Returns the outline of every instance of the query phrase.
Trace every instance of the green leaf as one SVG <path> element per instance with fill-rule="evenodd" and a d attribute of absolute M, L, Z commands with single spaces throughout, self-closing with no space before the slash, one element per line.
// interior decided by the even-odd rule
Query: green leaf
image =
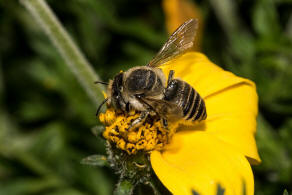
<path fill-rule="evenodd" d="M 93 126 L 95 127 L 91 128 L 91 132 L 97 137 L 101 135 L 105 128 L 105 127 L 101 125 L 96 125 L 98 126 Z"/>
<path fill-rule="evenodd" d="M 89 156 L 81 160 L 81 164 L 89 165 L 94 166 L 104 166 L 108 164 L 107 159 L 104 155 L 93 155 Z"/>
<path fill-rule="evenodd" d="M 36 0 L 32 1 L 28 0 L 21 0 L 21 2 L 27 9 L 43 30 L 51 40 L 62 56 L 66 62 L 68 67 L 79 81 L 81 85 L 85 90 L 93 102 L 94 103 L 98 103 L 98 99 L 102 99 L 102 95 L 101 91 L 105 90 L 103 86 L 93 86 L 93 81 L 100 80 L 98 75 L 96 74 L 91 66 L 77 47 L 73 41 L 73 40 L 66 31 L 57 18 L 54 13 L 50 8 L 45 1 Z"/>
<path fill-rule="evenodd" d="M 127 180 L 123 180 L 119 183 L 118 184 L 114 192 L 114 195 L 129 195 L 133 194 L 134 186 L 130 181 Z"/>
<path fill-rule="evenodd" d="M 256 31 L 259 35 L 266 37 L 273 37 L 277 36 L 280 32 L 280 30 L 277 13 L 275 6 L 273 1 L 269 0 L 259 0 L 261 1 L 257 1 L 255 8 L 254 6 L 253 15 L 253 24 Z"/>
<path fill-rule="evenodd" d="M 199 195 L 199 193 L 193 189 L 192 190 L 192 195 Z"/>
<path fill-rule="evenodd" d="M 288 191 L 287 190 L 286 188 L 283 193 L 283 195 L 289 195 Z"/>
<path fill-rule="evenodd" d="M 225 190 L 219 183 L 217 186 L 217 190 L 216 195 L 224 195 L 225 191 Z"/>

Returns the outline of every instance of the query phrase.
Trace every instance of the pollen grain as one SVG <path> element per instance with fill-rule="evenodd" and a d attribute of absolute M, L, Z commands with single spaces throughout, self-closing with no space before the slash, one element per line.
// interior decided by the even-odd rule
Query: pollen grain
<path fill-rule="evenodd" d="M 135 154 L 140 151 L 144 151 L 149 152 L 153 150 L 161 150 L 170 140 L 172 136 L 175 132 L 175 124 L 170 125 L 167 129 L 162 126 L 159 116 L 154 116 L 148 117 L 144 123 L 138 127 L 129 130 L 129 127 L 133 120 L 139 117 L 139 113 L 134 113 L 128 114 L 119 112 L 118 114 L 114 109 L 110 108 L 106 112 L 99 115 L 99 119 L 106 127 L 103 133 L 104 138 L 114 144 L 118 148 L 125 151 L 129 154 Z"/>

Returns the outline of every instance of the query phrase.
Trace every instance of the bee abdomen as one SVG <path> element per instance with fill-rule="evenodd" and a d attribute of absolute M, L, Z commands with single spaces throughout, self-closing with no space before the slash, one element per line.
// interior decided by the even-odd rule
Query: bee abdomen
<path fill-rule="evenodd" d="M 204 101 L 200 96 L 197 91 L 196 91 L 187 83 L 181 80 L 177 79 L 173 79 L 166 88 L 164 96 L 165 95 L 164 99 L 171 102 L 175 103 L 182 111 L 183 116 L 182 116 L 185 120 L 200 121 L 206 119 L 207 116 L 206 109 Z"/>
<path fill-rule="evenodd" d="M 204 101 L 197 92 L 194 93 L 196 93 L 191 110 L 189 111 L 185 117 L 186 120 L 199 121 L 206 119 L 207 115 L 206 114 L 206 109 Z"/>

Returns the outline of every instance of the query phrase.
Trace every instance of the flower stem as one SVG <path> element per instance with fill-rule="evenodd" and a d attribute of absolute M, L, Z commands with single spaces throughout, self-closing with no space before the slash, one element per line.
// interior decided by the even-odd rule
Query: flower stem
<path fill-rule="evenodd" d="M 74 74 L 77 78 L 85 90 L 92 101 L 96 104 L 103 99 L 101 91 L 104 90 L 103 86 L 94 84 L 94 81 L 100 80 L 97 74 L 96 74 L 91 66 L 82 54 L 69 35 L 59 21 L 50 8 L 44 0 L 19 0 L 24 5 L 48 36 L 55 46 L 59 51 L 69 67 L 69 68 Z"/>

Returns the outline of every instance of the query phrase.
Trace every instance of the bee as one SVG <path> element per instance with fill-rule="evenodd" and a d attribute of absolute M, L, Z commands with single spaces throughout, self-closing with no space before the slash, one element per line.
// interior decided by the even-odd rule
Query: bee
<path fill-rule="evenodd" d="M 124 72 L 118 73 L 109 83 L 101 82 L 95 82 L 97 83 L 108 84 L 107 93 L 107 98 L 102 102 L 97 111 L 98 114 L 103 104 L 107 102 L 107 105 L 124 112 L 129 112 L 133 110 L 140 112 L 140 116 L 131 123 L 130 128 L 136 127 L 142 124 L 148 116 L 157 114 L 161 119 L 166 128 L 168 121 L 179 119 L 183 119 L 187 121 L 200 121 L 206 119 L 207 115 L 206 109 L 204 101 L 197 91 L 188 83 L 178 78 L 174 78 L 174 71 L 170 70 L 167 80 L 163 72 L 159 67 L 164 65 L 176 58 L 191 50 L 194 44 L 194 40 L 198 23 L 196 19 L 190 19 L 180 26 L 170 37 L 153 59 L 145 66 L 140 66 L 134 67 Z"/>

